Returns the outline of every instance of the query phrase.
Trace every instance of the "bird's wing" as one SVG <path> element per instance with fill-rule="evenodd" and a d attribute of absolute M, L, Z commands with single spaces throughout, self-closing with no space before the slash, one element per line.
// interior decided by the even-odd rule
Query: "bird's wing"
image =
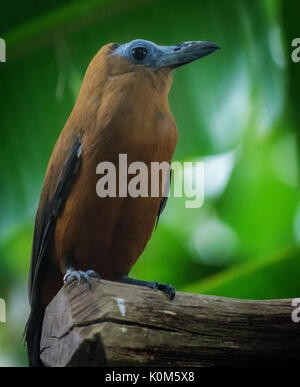
<path fill-rule="evenodd" d="M 48 250 L 49 244 L 53 234 L 57 218 L 63 208 L 72 184 L 80 166 L 82 149 L 81 146 L 81 135 L 76 137 L 71 146 L 60 159 L 59 165 L 53 165 L 53 168 L 60 170 L 55 170 L 55 177 L 46 177 L 36 219 L 32 251 L 30 272 L 29 285 L 29 297 L 32 308 L 37 300 L 38 285 L 41 275 L 41 270 L 45 261 L 45 256 Z"/>
<path fill-rule="evenodd" d="M 167 202 L 170 189 L 171 182 L 172 176 L 172 170 L 170 167 L 169 172 L 169 177 L 166 182 L 165 187 L 163 194 L 163 198 L 161 200 L 159 209 L 156 222 L 155 228 L 156 230 L 159 220 L 160 216 L 164 210 Z"/>

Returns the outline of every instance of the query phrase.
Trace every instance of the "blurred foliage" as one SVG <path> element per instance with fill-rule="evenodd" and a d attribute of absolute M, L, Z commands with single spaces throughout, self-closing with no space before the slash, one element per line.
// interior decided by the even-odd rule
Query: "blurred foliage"
<path fill-rule="evenodd" d="M 300 218 L 298 145 L 299 131 L 299 111 L 298 84 L 300 67 L 290 61 L 290 41 L 297 36 L 300 5 L 295 1 L 266 0 L 222 1 L 210 0 L 182 2 L 178 0 L 152 1 L 83 0 L 71 1 L 46 0 L 42 2 L 27 0 L 18 4 L 7 2 L 1 6 L 0 32 L 7 44 L 7 63 L 0 63 L 0 100 L 1 104 L 0 127 L 0 296 L 6 300 L 8 324 L 0 324 L 0 365 L 26 365 L 21 333 L 27 316 L 27 284 L 34 219 L 45 171 L 53 146 L 73 106 L 87 65 L 99 48 L 107 42 L 125 42 L 141 37 L 166 45 L 188 40 L 206 40 L 218 43 L 222 51 L 176 71 L 170 97 L 170 105 L 179 129 L 178 145 L 174 159 L 181 161 L 205 161 L 205 205 L 198 209 L 185 209 L 185 199 L 170 198 L 159 225 L 142 256 L 133 269 L 132 275 L 139 278 L 173 283 L 178 290 L 254 299 L 296 297 L 300 290 L 299 271 Z"/>
<path fill-rule="evenodd" d="M 184 288 L 184 291 L 189 292 L 206 294 L 229 297 L 236 297 L 237 291 L 239 298 L 251 299 L 273 299 L 275 294 L 277 298 L 294 298 L 295 294 L 299 294 L 299 282 L 296 275 L 292 276 L 291 273 L 299 271 L 299 260 L 300 248 L 291 248 L 281 252 L 277 253 L 261 260 L 253 260 L 241 265 L 237 265 L 227 270 L 196 283 L 191 284 Z"/>

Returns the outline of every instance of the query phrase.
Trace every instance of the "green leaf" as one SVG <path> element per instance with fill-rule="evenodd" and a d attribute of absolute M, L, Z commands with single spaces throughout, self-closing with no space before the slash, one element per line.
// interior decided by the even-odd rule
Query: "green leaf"
<path fill-rule="evenodd" d="M 183 291 L 194 293 L 208 294 L 229 297 L 251 299 L 261 299 L 288 298 L 299 297 L 299 291 L 300 287 L 299 283 L 300 259 L 300 249 L 297 247 L 293 247 L 283 252 L 275 254 L 265 258 L 255 260 L 230 268 L 203 281 L 196 282 L 185 287 Z"/>

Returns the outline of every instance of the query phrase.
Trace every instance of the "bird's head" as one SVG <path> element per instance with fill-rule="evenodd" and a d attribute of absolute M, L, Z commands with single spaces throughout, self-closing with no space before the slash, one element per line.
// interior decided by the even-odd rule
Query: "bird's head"
<path fill-rule="evenodd" d="M 138 66 L 143 66 L 152 70 L 153 71 L 158 71 L 162 69 L 170 71 L 176 68 L 189 63 L 206 56 L 221 48 L 214 43 L 199 41 L 191 41 L 169 46 L 162 46 L 146 40 L 138 39 L 121 45 L 117 44 L 113 44 L 111 47 L 111 53 L 113 56 L 125 58 L 129 63 Z"/>
<path fill-rule="evenodd" d="M 157 91 L 163 96 L 167 96 L 171 85 L 172 77 L 172 70 L 206 56 L 221 48 L 213 43 L 201 41 L 191 41 L 169 46 L 162 46 L 146 40 L 138 39 L 124 44 L 111 43 L 102 47 L 98 52 L 90 64 L 86 74 L 86 80 L 83 84 L 81 91 L 91 99 L 92 94 L 98 99 L 98 95 L 105 90 L 112 91 L 116 94 L 125 96 L 133 90 L 137 96 L 139 87 L 150 92 Z"/>

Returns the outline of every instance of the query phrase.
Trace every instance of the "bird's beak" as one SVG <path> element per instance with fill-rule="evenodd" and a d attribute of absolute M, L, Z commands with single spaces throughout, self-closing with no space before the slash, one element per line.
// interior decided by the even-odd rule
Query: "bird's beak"
<path fill-rule="evenodd" d="M 192 41 L 190 42 L 184 42 L 176 45 L 170 46 L 160 46 L 160 55 L 157 59 L 157 67 L 169 67 L 173 69 L 191 62 L 206 56 L 221 48 L 219 46 L 213 43 L 201 41 Z"/>

